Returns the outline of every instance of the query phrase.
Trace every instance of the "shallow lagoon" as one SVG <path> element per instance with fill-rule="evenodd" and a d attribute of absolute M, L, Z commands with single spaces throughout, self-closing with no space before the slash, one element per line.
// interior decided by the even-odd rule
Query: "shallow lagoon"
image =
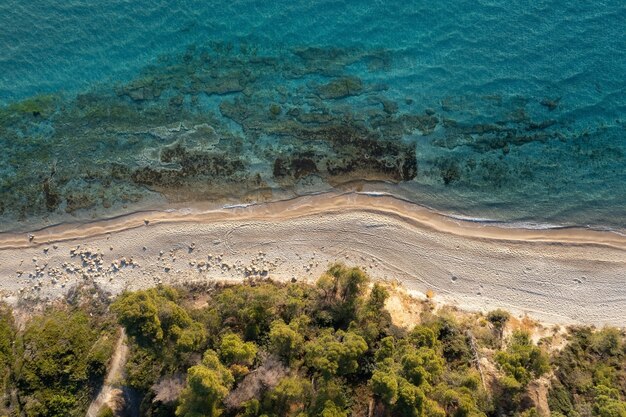
<path fill-rule="evenodd" d="M 534 7 L 497 2 L 451 7 L 416 3 L 378 4 L 277 2 L 268 7 L 242 1 L 220 5 L 180 2 L 175 10 L 167 4 L 70 2 L 62 7 L 39 1 L 16 7 L 2 6 L 7 24 L 0 33 L 4 51 L 0 64 L 0 149 L 0 230 L 24 230 L 55 222 L 104 217 L 174 202 L 206 201 L 213 205 L 266 201 L 332 189 L 386 191 L 451 214 L 535 226 L 544 224 L 626 228 L 625 53 L 620 23 L 626 23 L 626 7 L 618 1 L 602 5 L 537 3 Z"/>

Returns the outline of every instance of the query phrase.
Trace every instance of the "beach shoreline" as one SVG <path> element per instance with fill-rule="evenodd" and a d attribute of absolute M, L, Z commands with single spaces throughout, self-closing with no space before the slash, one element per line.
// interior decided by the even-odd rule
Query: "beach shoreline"
<path fill-rule="evenodd" d="M 566 226 L 550 226 L 533 228 L 519 227 L 490 219 L 475 219 L 441 213 L 435 210 L 386 193 L 350 192 L 324 192 L 316 194 L 299 196 L 288 199 L 259 203 L 247 203 L 226 205 L 217 208 L 200 202 L 170 205 L 127 213 L 104 219 L 55 224 L 30 231 L 0 233 L 0 250 L 41 245 L 117 232 L 151 224 L 194 222 L 215 222 L 248 219 L 290 219 L 313 214 L 355 210 L 377 212 L 398 216 L 427 228 L 472 238 L 483 238 L 510 241 L 547 242 L 566 244 L 593 244 L 613 247 L 626 250 L 626 236 L 618 231 Z"/>
<path fill-rule="evenodd" d="M 332 263 L 338 261 L 362 267 L 375 279 L 401 282 L 409 291 L 434 292 L 436 300 L 470 310 L 505 308 L 516 314 L 525 314 L 547 323 L 611 325 L 626 326 L 626 236 L 616 232 L 571 228 L 530 229 L 505 227 L 446 216 L 423 207 L 391 196 L 352 192 L 316 194 L 277 202 L 203 210 L 201 205 L 133 213 L 111 219 L 79 224 L 62 224 L 28 233 L 0 233 L 0 290 L 5 300 L 15 302 L 23 297 L 43 300 L 61 297 L 76 283 L 92 281 L 112 293 L 167 283 L 173 284 L 268 277 L 280 280 L 314 280 Z"/>

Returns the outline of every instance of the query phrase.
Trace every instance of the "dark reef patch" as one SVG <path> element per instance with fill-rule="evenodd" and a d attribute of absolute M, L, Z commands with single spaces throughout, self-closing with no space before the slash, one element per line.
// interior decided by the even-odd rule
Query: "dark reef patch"
<path fill-rule="evenodd" d="M 199 182 L 213 183 L 219 181 L 244 181 L 248 176 L 245 170 L 245 165 L 240 158 L 220 152 L 211 153 L 198 151 L 189 151 L 179 144 L 172 147 L 165 148 L 161 151 L 160 162 L 174 164 L 177 168 L 156 168 L 152 166 L 147 166 L 134 170 L 130 176 L 133 182 L 160 190 L 174 192 L 175 188 Z"/>
<path fill-rule="evenodd" d="M 56 210 L 61 202 L 61 198 L 54 184 L 50 178 L 46 178 L 42 185 L 45 199 L 46 209 L 51 212 Z"/>
<path fill-rule="evenodd" d="M 334 99 L 347 98 L 345 97 L 360 95 L 364 90 L 362 81 L 356 77 L 341 77 L 330 81 L 329 83 L 317 87 L 316 92 L 319 97 L 323 99 Z"/>

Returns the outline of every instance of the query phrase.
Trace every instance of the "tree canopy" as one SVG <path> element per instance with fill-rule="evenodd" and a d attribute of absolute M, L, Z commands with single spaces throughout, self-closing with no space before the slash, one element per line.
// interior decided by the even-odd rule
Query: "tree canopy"
<path fill-rule="evenodd" d="M 121 383 L 136 399 L 126 404 L 126 413 L 145 417 L 368 417 L 431 417 L 540 416 L 547 411 L 545 403 L 535 403 L 531 394 L 541 378 L 549 379 L 548 407 L 554 416 L 581 417 L 585 416 L 624 417 L 626 412 L 626 337 L 621 329 L 576 327 L 568 329 L 567 342 L 559 349 L 549 349 L 550 336 L 535 343 L 527 331 L 505 311 L 495 310 L 485 315 L 459 312 L 447 307 L 437 308 L 428 300 L 419 304 L 420 313 L 411 329 L 394 325 L 385 306 L 399 298 L 393 286 L 371 282 L 363 270 L 336 264 L 314 286 L 303 283 L 281 283 L 259 280 L 244 284 L 186 288 L 159 287 L 121 294 L 112 301 L 91 292 L 79 293 L 70 303 L 55 305 L 17 327 L 8 308 L 0 308 L 0 368 L 3 372 L 4 402 L 0 403 L 0 416 L 51 417 L 82 416 L 103 380 L 121 326 L 127 331 L 129 352 Z M 119 410 L 103 408 L 100 415 L 115 415 Z"/>

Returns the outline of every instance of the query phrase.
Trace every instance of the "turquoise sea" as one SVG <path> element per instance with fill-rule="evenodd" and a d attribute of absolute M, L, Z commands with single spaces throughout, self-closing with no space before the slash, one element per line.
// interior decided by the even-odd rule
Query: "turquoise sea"
<path fill-rule="evenodd" d="M 626 230 L 626 4 L 623 0 L 451 1 L 369 1 L 135 0 L 3 0 L 0 4 L 0 231 L 28 230 L 60 222 L 104 218 L 140 209 L 201 201 L 216 205 L 262 202 L 335 189 L 387 192 L 452 215 L 532 227 L 577 226 Z"/>

